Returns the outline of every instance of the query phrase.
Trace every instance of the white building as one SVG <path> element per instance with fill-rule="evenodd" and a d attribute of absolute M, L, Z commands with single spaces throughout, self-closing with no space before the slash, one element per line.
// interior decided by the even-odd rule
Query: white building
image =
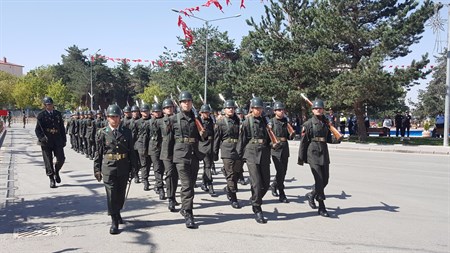
<path fill-rule="evenodd" d="M 0 71 L 3 71 L 11 74 L 18 77 L 23 76 L 23 66 L 8 62 L 6 57 L 3 57 L 3 60 L 0 60 Z"/>

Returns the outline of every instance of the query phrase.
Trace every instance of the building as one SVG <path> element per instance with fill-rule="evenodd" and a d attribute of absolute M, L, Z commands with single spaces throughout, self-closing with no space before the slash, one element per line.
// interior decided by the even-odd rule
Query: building
<path fill-rule="evenodd" d="M 6 57 L 3 57 L 3 60 L 0 60 L 0 71 L 3 71 L 18 77 L 23 76 L 23 66 L 8 62 Z"/>

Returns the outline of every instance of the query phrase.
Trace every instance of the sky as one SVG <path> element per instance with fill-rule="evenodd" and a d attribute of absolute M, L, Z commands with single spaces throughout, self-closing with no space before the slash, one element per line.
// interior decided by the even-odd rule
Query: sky
<path fill-rule="evenodd" d="M 181 49 L 176 36 L 184 36 L 181 29 L 177 26 L 178 14 L 170 10 L 175 9 L 179 10 L 204 4 L 208 0 L 0 0 L 0 58 L 6 57 L 8 62 L 23 65 L 25 73 L 40 66 L 47 65 L 53 65 L 61 62 L 61 55 L 65 54 L 68 47 L 75 45 L 81 49 L 87 48 L 86 54 L 93 54 L 100 48 L 100 54 L 108 57 L 149 60 L 155 60 L 165 51 L 164 46 L 175 52 Z M 240 0 L 230 0 L 231 5 L 226 6 L 225 0 L 219 0 L 223 7 L 223 12 L 212 6 L 208 8 L 203 7 L 195 15 L 207 20 L 229 17 L 241 13 L 240 17 L 212 22 L 211 25 L 217 26 L 220 31 L 227 31 L 229 36 L 238 47 L 242 37 L 246 35 L 251 28 L 246 24 L 246 20 L 252 17 L 256 20 L 260 20 L 260 16 L 264 14 L 264 4 L 269 2 L 265 0 L 245 0 L 245 8 L 240 8 Z M 447 45 L 446 31 L 440 31 L 440 36 L 434 33 L 431 26 L 427 26 L 420 43 L 411 47 L 412 53 L 406 57 L 390 62 L 386 62 L 385 66 L 408 66 L 413 59 L 420 60 L 422 54 L 428 53 L 431 61 L 430 66 L 435 64 L 435 55 Z M 427 79 L 421 81 L 421 85 L 413 87 L 407 94 L 407 98 L 417 102 L 417 89 L 424 89 L 431 78 L 430 74 Z M 201 21 L 193 18 L 185 17 L 185 22 L 192 28 L 199 28 L 205 24 Z M 444 7 L 440 12 L 440 16 L 444 20 L 444 28 L 447 28 L 448 7 Z M 442 47 L 436 48 L 436 40 L 441 42 Z M 109 66 L 113 67 L 114 63 L 110 61 Z"/>

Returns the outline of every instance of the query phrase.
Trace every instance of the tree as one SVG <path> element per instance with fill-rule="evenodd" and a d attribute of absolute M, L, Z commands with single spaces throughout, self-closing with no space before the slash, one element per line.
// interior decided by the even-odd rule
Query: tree
<path fill-rule="evenodd" d="M 160 104 L 161 102 L 162 104 L 162 99 L 165 99 L 167 95 L 167 94 L 164 93 L 161 88 L 158 84 L 154 82 L 150 82 L 148 86 L 144 88 L 144 92 L 137 95 L 138 98 L 143 101 L 147 104 L 153 104 L 155 101 L 155 96 Z"/>
<path fill-rule="evenodd" d="M 418 90 L 418 103 L 409 102 L 415 107 L 414 112 L 420 119 L 424 119 L 429 116 L 434 117 L 440 112 L 444 110 L 446 90 L 446 71 L 447 65 L 446 61 L 447 49 L 437 58 L 437 64 L 434 68 L 434 71 L 432 75 L 432 79 L 428 85 L 425 90 Z"/>
<path fill-rule="evenodd" d="M 11 95 L 19 79 L 19 78 L 8 73 L 1 71 L 0 72 L 0 106 L 8 106 L 14 105 L 14 100 L 12 96 Z"/>
<path fill-rule="evenodd" d="M 63 85 L 61 80 L 59 81 L 53 82 L 48 85 L 47 89 L 46 94 L 52 98 L 56 107 L 61 111 L 70 108 L 76 108 L 76 104 L 73 104 L 71 98 L 71 94 L 67 88 L 64 84 Z"/>

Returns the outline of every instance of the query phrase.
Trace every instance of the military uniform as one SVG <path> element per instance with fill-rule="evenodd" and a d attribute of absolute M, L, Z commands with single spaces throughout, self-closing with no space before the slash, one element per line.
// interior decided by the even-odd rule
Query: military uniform
<path fill-rule="evenodd" d="M 151 119 L 150 115 L 146 116 L 142 115 L 143 116 L 139 119 L 134 122 L 135 126 L 133 127 L 138 129 L 138 138 L 134 144 L 134 148 L 138 153 L 139 157 L 140 171 L 144 186 L 144 191 L 149 191 L 149 179 L 150 172 L 151 162 L 150 158 L 148 154 L 148 143 L 146 139 L 146 127 L 147 121 Z M 149 106 L 145 104 L 141 107 L 141 112 L 149 112 L 150 110 Z"/>
<path fill-rule="evenodd" d="M 118 224 L 122 222 L 120 211 L 123 207 L 125 200 L 127 182 L 133 169 L 137 167 L 137 159 L 133 151 L 132 142 L 131 130 L 121 125 L 116 129 L 114 129 L 110 125 L 97 131 L 97 138 L 98 148 L 94 160 L 94 175 L 99 181 L 103 178 L 107 196 L 108 215 L 111 215 L 113 223 L 110 230 L 111 235 L 118 233 Z M 113 105 L 107 109 L 108 116 L 120 114 L 120 107 Z"/>
<path fill-rule="evenodd" d="M 158 131 L 158 118 L 153 117 L 147 122 L 146 126 L 146 138 L 148 142 L 148 156 L 150 157 L 150 161 L 153 165 L 154 174 L 155 178 L 155 186 L 154 188 L 156 193 L 159 194 L 159 198 L 162 200 L 165 199 L 165 194 L 163 177 L 164 173 L 164 166 L 162 160 L 160 159 L 161 147 L 161 139 L 162 139 L 160 131 Z M 160 113 L 161 109 L 159 104 L 154 104 L 152 110 L 153 111 L 158 110 Z"/>
<path fill-rule="evenodd" d="M 276 172 L 275 178 L 271 186 L 273 195 L 279 197 L 280 202 L 288 203 L 284 190 L 285 188 L 284 182 L 288 166 L 288 161 L 290 154 L 289 145 L 288 140 L 292 140 L 294 136 L 289 135 L 288 126 L 289 123 L 286 117 L 280 118 L 274 116 L 269 123 L 276 137 L 279 142 L 277 146 L 271 149 L 272 160 L 275 166 Z M 284 110 L 284 105 L 280 102 L 275 102 L 273 110 Z"/>
<path fill-rule="evenodd" d="M 240 175 L 242 174 L 242 161 L 239 156 L 237 149 L 237 146 L 239 137 L 240 121 L 236 114 L 233 114 L 232 118 L 226 115 L 216 122 L 214 142 L 214 160 L 218 160 L 219 150 L 223 161 L 227 184 L 226 188 L 227 196 L 231 202 L 232 208 L 239 208 L 240 206 L 237 200 L 236 192 L 238 191 L 237 183 Z M 234 108 L 234 101 L 230 102 L 229 101 L 230 107 Z"/>
<path fill-rule="evenodd" d="M 94 135 L 93 140 L 94 138 L 93 146 L 93 151 L 94 157 L 97 150 L 97 145 L 98 147 L 97 140 L 97 133 L 99 129 L 104 128 L 107 124 L 106 119 L 102 118 L 103 114 L 101 110 L 97 110 L 96 114 L 96 118 L 94 121 L 95 128 Z"/>
<path fill-rule="evenodd" d="M 87 150 L 86 148 L 87 152 L 86 157 L 91 159 L 92 161 L 94 157 L 94 153 L 95 139 L 94 140 L 96 130 L 95 125 L 94 119 L 92 117 L 92 112 L 88 112 L 88 117 L 85 122 L 86 131 L 85 135 Z"/>
<path fill-rule="evenodd" d="M 77 123 L 77 132 L 78 148 L 78 152 L 84 155 L 84 151 L 83 134 L 83 128 L 82 130 L 83 125 L 82 123 L 84 118 L 84 114 L 83 110 L 80 114 L 80 116 L 77 120 L 76 125 Z"/>
<path fill-rule="evenodd" d="M 215 194 L 213 186 L 212 170 L 214 161 L 213 151 L 214 135 L 214 123 L 213 119 L 209 116 L 209 117 L 205 119 L 201 116 L 199 116 L 198 119 L 201 123 L 206 132 L 204 138 L 199 139 L 199 151 L 204 155 L 203 163 L 204 165 L 202 179 L 202 189 L 208 192 L 212 195 Z M 209 105 L 203 105 L 200 111 L 201 113 L 210 112 Z"/>
<path fill-rule="evenodd" d="M 35 133 L 39 141 L 37 142 L 40 144 L 47 176 L 50 178 L 50 188 L 56 188 L 55 180 L 59 184 L 61 181 L 59 173 L 65 161 L 64 148 L 67 142 L 63 118 L 60 112 L 56 110 L 48 111 L 43 109 L 37 116 L 37 123 L 35 129 Z M 53 100 L 47 96 L 44 100 L 44 104 L 53 104 Z M 53 154 L 56 158 L 56 163 L 53 165 Z"/>
<path fill-rule="evenodd" d="M 137 114 L 135 113 L 133 114 L 129 124 L 129 127 L 132 132 L 132 137 L 133 141 L 132 143 L 134 148 L 134 145 L 138 139 L 139 135 L 139 126 L 138 122 L 140 118 L 140 114 Z M 135 172 L 134 179 L 135 183 L 140 183 L 139 175 L 138 171 L 136 174 Z M 139 109 L 137 105 L 133 105 L 131 109 L 132 113 L 134 112 L 139 112 Z M 137 150 L 135 150 L 136 156 L 137 157 L 139 157 L 139 154 Z M 138 160 L 139 168 L 141 167 L 140 162 Z"/>
<path fill-rule="evenodd" d="M 312 208 L 316 208 L 314 200 L 319 201 L 319 215 L 328 217 L 328 214 L 325 208 L 324 202 L 325 198 L 324 189 L 327 186 L 329 178 L 329 167 L 330 161 L 327 143 L 339 143 L 339 141 L 334 139 L 325 120 L 325 116 L 323 115 L 317 116 L 315 115 L 303 124 L 302 135 L 300 143 L 298 159 L 298 164 L 303 165 L 303 163 L 307 163 L 311 166 L 311 171 L 314 177 L 315 183 L 312 192 L 307 194 L 306 197 L 308 198 L 309 204 Z M 317 99 L 313 104 L 313 108 L 323 108 L 323 101 Z"/>
<path fill-rule="evenodd" d="M 256 216 L 255 218 L 258 223 L 267 223 L 263 216 L 261 207 L 263 198 L 269 189 L 270 183 L 270 139 L 266 129 L 267 123 L 266 119 L 261 116 L 257 117 L 250 115 L 244 122 L 240 134 L 238 146 L 237 148 L 239 156 L 243 158 L 247 165 L 249 172 L 251 185 L 252 195 L 251 199 L 253 212 L 254 212 Z M 251 104 L 252 108 L 263 108 L 263 101 L 258 97 L 252 99 Z"/>

